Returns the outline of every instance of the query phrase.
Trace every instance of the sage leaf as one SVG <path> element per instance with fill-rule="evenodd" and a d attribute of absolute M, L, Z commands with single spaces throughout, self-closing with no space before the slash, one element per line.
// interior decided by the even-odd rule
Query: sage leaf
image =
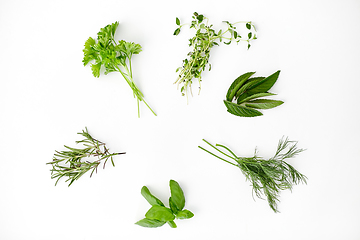
<path fill-rule="evenodd" d="M 150 193 L 149 189 L 145 186 L 143 186 L 141 190 L 141 193 L 144 198 L 153 206 L 157 205 L 158 206 L 164 206 L 164 204 L 157 198 Z"/>
<path fill-rule="evenodd" d="M 277 95 L 268 92 L 275 83 L 277 81 L 280 71 L 278 71 L 267 77 L 256 77 L 250 78 L 253 74 L 253 72 L 246 73 L 237 78 L 231 85 L 227 92 L 226 99 L 224 103 L 227 108 L 227 111 L 232 114 L 237 116 L 248 117 L 252 117 L 264 115 L 259 111 L 255 109 L 268 109 L 276 107 L 284 103 L 283 101 L 267 99 L 258 99 L 267 96 Z"/>
<path fill-rule="evenodd" d="M 184 208 L 185 204 L 185 199 L 184 194 L 180 186 L 176 181 L 172 180 L 171 179 L 169 184 L 170 186 L 171 195 L 171 199 L 175 206 L 178 210 L 182 210 Z"/>
<path fill-rule="evenodd" d="M 255 84 L 248 90 L 248 94 L 252 95 L 253 94 L 257 93 L 266 92 L 274 85 L 277 80 L 280 73 L 280 71 L 278 71 L 276 72 Z"/>
<path fill-rule="evenodd" d="M 151 219 L 145 218 L 141 220 L 139 220 L 139 221 L 134 224 L 136 224 L 143 227 L 154 228 L 163 226 L 166 222 L 157 220 L 155 219 Z"/>
<path fill-rule="evenodd" d="M 161 206 L 154 205 L 156 206 L 152 206 L 145 215 L 145 217 L 149 219 L 153 219 L 166 222 L 171 221 L 172 221 L 176 218 L 175 217 L 171 210 L 168 208 Z"/>
<path fill-rule="evenodd" d="M 237 92 L 235 96 L 236 100 L 237 98 L 239 102 L 240 101 L 239 98 L 242 99 L 243 99 L 248 96 L 246 92 L 249 89 L 257 83 L 266 78 L 264 77 L 256 77 L 252 78 L 249 78 L 245 83 Z"/>
<path fill-rule="evenodd" d="M 241 100 L 240 98 L 238 99 L 237 104 L 241 104 L 241 103 L 249 101 L 256 98 L 264 97 L 269 96 L 276 95 L 276 94 L 265 92 L 267 93 L 260 93 L 254 94 Z"/>
<path fill-rule="evenodd" d="M 256 72 L 249 72 L 240 76 L 236 79 L 235 80 L 231 85 L 228 90 L 226 97 L 227 101 L 232 101 L 236 93 L 239 89 L 249 77 L 253 75 Z"/>
<path fill-rule="evenodd" d="M 224 100 L 224 102 L 227 108 L 227 111 L 232 114 L 237 116 L 246 117 L 254 117 L 263 115 L 262 113 L 254 109 L 243 106 L 227 101 Z"/>
<path fill-rule="evenodd" d="M 270 109 L 278 106 L 284 103 L 283 102 L 283 101 L 276 100 L 264 99 L 259 99 L 252 101 L 244 104 L 246 105 L 244 106 L 258 109 Z"/>

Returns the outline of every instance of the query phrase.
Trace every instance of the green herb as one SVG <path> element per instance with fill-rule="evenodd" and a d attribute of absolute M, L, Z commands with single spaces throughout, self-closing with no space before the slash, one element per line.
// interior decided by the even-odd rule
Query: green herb
<path fill-rule="evenodd" d="M 143 227 L 154 228 L 162 226 L 167 223 L 173 228 L 178 227 L 174 221 L 176 219 L 191 219 L 194 215 L 191 211 L 184 209 L 185 205 L 185 199 L 184 194 L 179 184 L 175 180 L 170 180 L 170 186 L 171 196 L 169 199 L 169 208 L 164 205 L 160 200 L 150 193 L 149 189 L 145 186 L 142 187 L 141 192 L 142 195 L 148 202 L 152 206 L 145 215 L 145 218 L 135 223 L 136 224 Z"/>
<path fill-rule="evenodd" d="M 100 30 L 97 35 L 97 41 L 91 37 L 85 42 L 85 48 L 83 49 L 84 55 L 83 62 L 85 67 L 92 60 L 91 66 L 92 72 L 95 77 L 100 77 L 101 68 L 105 68 L 105 75 L 111 72 L 119 72 L 130 86 L 137 101 L 138 113 L 138 118 L 140 116 L 139 102 L 143 101 L 146 105 L 153 113 L 156 116 L 155 112 L 149 106 L 144 99 L 144 95 L 139 89 L 133 80 L 132 66 L 131 61 L 133 54 L 139 54 L 142 49 L 140 45 L 132 42 L 127 42 L 123 40 L 116 42 L 114 38 L 114 35 L 119 23 L 115 21 L 115 23 L 108 25 Z"/>
<path fill-rule="evenodd" d="M 123 154 L 126 152 L 118 153 L 110 153 L 109 150 L 104 143 L 100 141 L 93 138 L 88 132 L 87 128 L 81 132 L 82 133 L 77 133 L 86 138 L 80 141 L 76 141 L 77 144 L 81 142 L 84 148 L 75 148 L 64 146 L 68 151 L 58 151 L 54 154 L 53 161 L 48 163 L 52 165 L 51 174 L 51 179 L 57 178 L 55 185 L 57 185 L 58 181 L 63 177 L 67 177 L 66 183 L 69 181 L 69 186 L 76 180 L 77 180 L 88 171 L 92 170 L 90 176 L 91 177 L 94 172 L 97 172 L 97 169 L 103 160 L 103 169 L 109 159 L 114 167 L 115 165 L 113 160 L 113 156 Z M 95 161 L 83 160 L 84 159 L 89 159 L 94 157 Z"/>
<path fill-rule="evenodd" d="M 255 35 L 256 30 L 254 26 L 251 22 L 241 22 L 231 23 L 227 21 L 223 21 L 227 24 L 227 29 L 223 31 L 223 30 L 216 31 L 213 29 L 213 25 L 209 25 L 209 19 L 203 15 L 199 14 L 195 12 L 192 17 L 192 21 L 190 27 L 196 30 L 195 36 L 188 41 L 190 41 L 189 46 L 192 47 L 192 51 L 188 53 L 188 57 L 183 62 L 183 66 L 178 68 L 175 72 L 179 72 L 179 76 L 176 81 L 178 88 L 181 84 L 181 89 L 182 95 L 188 95 L 189 90 L 192 96 L 192 87 L 191 87 L 193 79 L 198 79 L 199 85 L 199 93 L 200 93 L 202 77 L 202 73 L 208 65 L 209 72 L 211 69 L 211 64 L 209 64 L 210 51 L 212 47 L 219 45 L 219 42 L 224 42 L 224 44 L 228 45 L 233 42 L 238 42 L 243 41 L 247 42 L 249 49 L 250 47 L 250 41 L 257 39 L 256 34 Z M 241 37 L 239 30 L 236 28 L 236 24 L 244 23 L 248 32 L 247 37 Z M 179 18 L 176 18 L 176 25 L 178 26 L 173 35 L 178 35 L 180 32 L 182 27 L 189 24 L 181 24 Z"/>
<path fill-rule="evenodd" d="M 257 77 L 249 78 L 256 72 L 249 72 L 244 74 L 240 76 L 233 82 L 228 90 L 226 97 L 226 100 L 224 100 L 228 112 L 235 115 L 243 117 L 252 117 L 264 115 L 259 111 L 255 109 L 268 109 L 276 107 L 284 103 L 283 101 L 268 99 L 260 99 L 260 98 L 269 96 L 276 95 L 268 92 L 277 80 L 280 73 L 280 71 L 278 71 L 273 74 L 267 77 Z"/>
<path fill-rule="evenodd" d="M 213 145 L 203 139 L 209 145 L 223 155 L 223 158 L 199 146 L 199 148 L 224 161 L 239 168 L 245 176 L 247 180 L 251 182 L 253 190 L 258 198 L 265 196 L 271 209 L 275 212 L 279 212 L 277 206 L 279 199 L 280 191 L 288 189 L 292 190 L 293 186 L 302 182 L 306 184 L 306 176 L 297 171 L 296 169 L 284 160 L 292 158 L 304 150 L 304 149 L 297 149 L 297 142 L 282 139 L 279 141 L 275 155 L 271 159 L 266 160 L 258 156 L 256 149 L 253 157 L 238 157 L 227 147 L 219 144 Z"/>

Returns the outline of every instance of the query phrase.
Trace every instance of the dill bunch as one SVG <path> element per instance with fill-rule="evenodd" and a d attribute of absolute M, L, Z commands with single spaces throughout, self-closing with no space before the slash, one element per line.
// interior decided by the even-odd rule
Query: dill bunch
<path fill-rule="evenodd" d="M 292 190 L 293 186 L 302 183 L 307 183 L 307 177 L 296 170 L 296 169 L 284 160 L 292 158 L 305 150 L 297 148 L 297 142 L 288 140 L 288 138 L 281 138 L 279 141 L 275 155 L 267 160 L 262 158 L 257 155 L 257 151 L 256 149 L 253 157 L 238 157 L 234 152 L 224 145 L 219 144 L 213 145 L 204 139 L 202 140 L 223 155 L 223 157 L 221 157 L 200 146 L 199 148 L 224 161 L 239 168 L 251 185 L 256 196 L 261 199 L 265 196 L 270 207 L 274 212 L 278 212 L 278 203 L 281 190 Z"/>
<path fill-rule="evenodd" d="M 103 160 L 103 168 L 105 168 L 106 163 L 110 160 L 113 166 L 115 166 L 113 159 L 113 156 L 123 154 L 126 152 L 118 153 L 110 153 L 109 150 L 104 143 L 92 137 L 88 132 L 87 128 L 85 128 L 85 132 L 83 129 L 79 134 L 86 138 L 76 142 L 77 144 L 82 143 L 85 148 L 73 148 L 65 145 L 66 151 L 54 151 L 56 152 L 53 157 L 53 161 L 46 163 L 52 165 L 51 174 L 51 179 L 57 178 L 55 185 L 56 186 L 59 180 L 64 177 L 68 178 L 65 182 L 69 182 L 69 187 L 76 180 L 77 180 L 87 172 L 91 170 L 90 177 L 95 173 Z M 91 158 L 95 158 L 95 161 L 83 160 L 86 159 L 90 159 Z"/>

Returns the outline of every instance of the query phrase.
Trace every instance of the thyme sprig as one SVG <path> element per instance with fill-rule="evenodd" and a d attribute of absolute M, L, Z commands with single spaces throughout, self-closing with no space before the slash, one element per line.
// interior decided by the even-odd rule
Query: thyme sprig
<path fill-rule="evenodd" d="M 292 166 L 283 160 L 292 158 L 303 151 L 305 149 L 297 149 L 297 142 L 288 140 L 288 138 L 281 138 L 279 141 L 275 155 L 271 158 L 267 160 L 262 158 L 257 155 L 257 151 L 256 149 L 253 157 L 239 157 L 227 147 L 219 144 L 213 145 L 204 139 L 202 140 L 205 142 L 217 151 L 223 155 L 223 157 L 221 157 L 200 146 L 199 148 L 224 161 L 239 168 L 245 176 L 246 180 L 250 181 L 253 188 L 253 192 L 257 197 L 261 199 L 265 196 L 271 209 L 275 212 L 279 212 L 277 204 L 279 200 L 280 191 L 288 189 L 292 190 L 293 186 L 302 183 L 307 183 L 307 177 L 299 172 Z"/>
<path fill-rule="evenodd" d="M 63 146 L 68 150 L 62 151 L 54 151 L 56 152 L 53 157 L 53 161 L 46 163 L 52 165 L 51 174 L 51 179 L 57 178 L 55 186 L 61 178 L 65 177 L 69 178 L 65 182 L 69 182 L 69 187 L 76 180 L 77 180 L 87 172 L 91 170 L 90 177 L 95 173 L 103 160 L 103 168 L 105 168 L 106 163 L 110 160 L 113 166 L 115 166 L 113 159 L 113 156 L 123 154 L 126 152 L 116 153 L 110 153 L 109 150 L 104 143 L 92 137 L 88 132 L 87 128 L 81 132 L 77 133 L 85 137 L 85 139 L 76 142 L 77 144 L 81 143 L 85 148 L 74 148 L 67 146 Z M 88 159 L 91 158 L 95 158 L 95 161 L 83 160 L 84 158 Z"/>
<path fill-rule="evenodd" d="M 192 51 L 188 53 L 188 57 L 183 62 L 183 66 L 179 68 L 175 71 L 180 73 L 175 83 L 179 87 L 181 84 L 181 92 L 183 96 L 186 95 L 188 99 L 188 92 L 189 90 L 192 96 L 192 87 L 191 87 L 193 79 L 198 79 L 199 85 L 199 94 L 201 89 L 202 73 L 208 65 L 209 72 L 211 69 L 211 64 L 209 64 L 210 52 L 211 48 L 220 44 L 218 43 L 224 41 L 224 44 L 228 45 L 234 42 L 246 41 L 248 45 L 248 50 L 250 47 L 250 41 L 257 39 L 255 32 L 256 32 L 255 26 L 250 22 L 240 21 L 235 23 L 231 23 L 227 21 L 223 21 L 227 24 L 227 29 L 223 31 L 222 29 L 216 32 L 213 28 L 213 25 L 209 25 L 209 19 L 203 15 L 196 12 L 192 15 L 192 20 L 190 24 L 181 24 L 179 18 L 176 18 L 177 29 L 175 30 L 174 35 L 178 35 L 180 32 L 182 27 L 186 25 L 190 25 L 190 27 L 196 30 L 195 36 L 190 39 L 189 47 L 192 47 Z M 236 25 L 244 23 L 248 31 L 247 37 L 242 37 L 236 27 Z"/>

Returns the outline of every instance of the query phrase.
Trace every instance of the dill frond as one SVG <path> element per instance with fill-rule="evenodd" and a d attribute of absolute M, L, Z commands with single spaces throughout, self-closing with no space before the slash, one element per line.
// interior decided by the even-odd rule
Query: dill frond
<path fill-rule="evenodd" d="M 275 155 L 271 158 L 267 160 L 257 156 L 256 150 L 253 157 L 239 157 L 227 147 L 219 144 L 216 144 L 215 146 L 203 139 L 209 145 L 223 155 L 225 157 L 221 157 L 199 146 L 201 149 L 222 160 L 239 168 L 250 183 L 256 196 L 261 199 L 266 198 L 270 207 L 274 212 L 278 212 L 278 203 L 281 190 L 292 190 L 293 186 L 302 183 L 307 183 L 307 177 L 296 170 L 296 169 L 284 160 L 292 158 L 303 151 L 305 150 L 297 148 L 297 142 L 288 140 L 288 138 L 281 138 L 279 141 Z M 221 148 L 225 149 L 228 153 L 224 152 Z M 225 159 L 226 156 L 229 160 Z"/>

